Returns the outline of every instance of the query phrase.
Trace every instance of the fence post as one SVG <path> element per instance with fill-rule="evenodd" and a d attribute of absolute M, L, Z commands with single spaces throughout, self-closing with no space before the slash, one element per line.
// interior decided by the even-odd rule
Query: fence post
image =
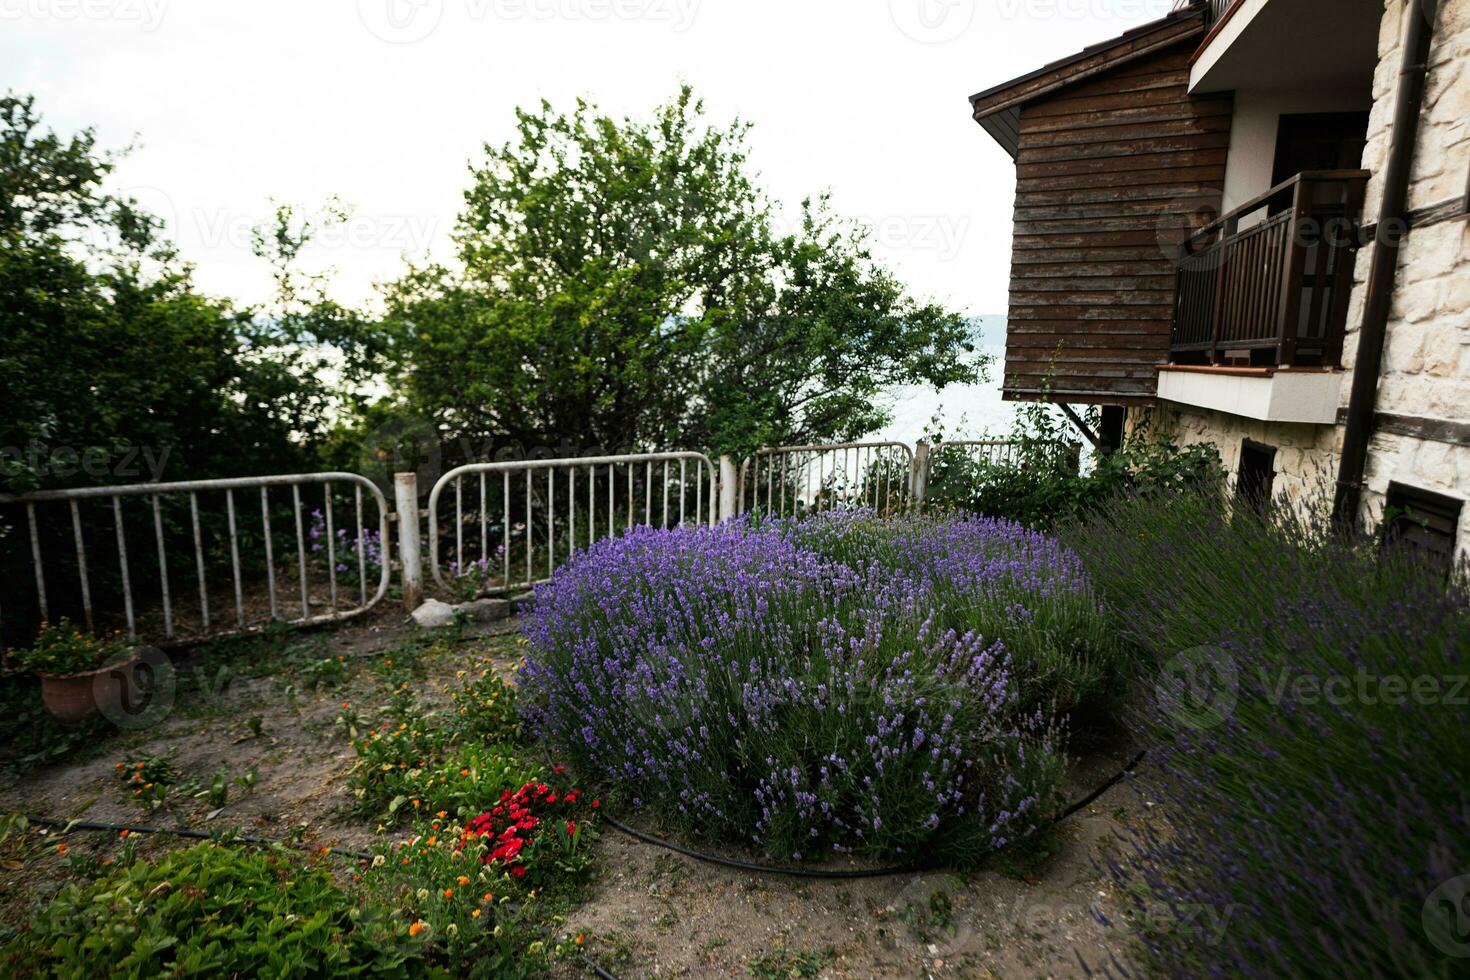
<path fill-rule="evenodd" d="M 922 509 L 927 490 L 930 466 L 930 445 L 925 441 L 919 441 L 915 447 L 910 478 L 910 491 L 911 505 L 916 511 Z"/>
<path fill-rule="evenodd" d="M 719 460 L 719 520 L 723 522 L 736 516 L 738 480 L 737 466 L 729 455 L 720 455 Z"/>
<path fill-rule="evenodd" d="M 406 609 L 411 612 L 418 608 L 423 598 L 423 583 L 417 481 L 416 474 L 412 472 L 395 474 L 395 493 L 398 534 L 398 552 L 401 564 L 403 598 Z"/>

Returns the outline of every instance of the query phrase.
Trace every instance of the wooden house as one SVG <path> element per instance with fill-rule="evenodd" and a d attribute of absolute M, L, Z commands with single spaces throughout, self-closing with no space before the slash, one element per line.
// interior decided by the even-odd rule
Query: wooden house
<path fill-rule="evenodd" d="M 1284 494 L 1304 504 L 1326 497 L 1346 521 L 1375 521 L 1391 506 L 1401 533 L 1446 556 L 1470 541 L 1470 376 L 1470 263 L 1465 216 L 1470 147 L 1470 0 L 1183 0 L 1166 16 L 970 97 L 972 117 L 1016 163 L 1017 185 L 1003 392 L 1007 398 L 1102 406 L 1102 432 L 1087 432 L 1105 448 L 1138 428 L 1217 445 L 1240 495 Z"/>

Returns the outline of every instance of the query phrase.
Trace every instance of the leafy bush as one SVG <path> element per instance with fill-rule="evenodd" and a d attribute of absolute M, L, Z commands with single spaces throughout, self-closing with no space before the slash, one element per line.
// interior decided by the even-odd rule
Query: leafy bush
<path fill-rule="evenodd" d="M 78 630 L 66 617 L 53 625 L 43 623 L 31 648 L 13 651 L 9 656 L 18 669 L 41 675 L 69 676 L 88 672 L 125 657 L 130 649 L 128 643 L 118 635 L 100 637 Z"/>
<path fill-rule="evenodd" d="M 1175 493 L 1217 487 L 1223 477 L 1217 450 L 1208 442 L 1180 448 L 1167 438 L 1134 440 L 1110 455 L 1098 457 L 1089 473 L 1079 473 L 1067 454 L 1058 451 L 1056 441 L 1026 437 L 1005 462 L 990 463 L 965 456 L 961 451 L 939 449 L 932 458 L 930 482 L 926 497 L 930 505 L 1013 519 L 1029 527 L 1051 529 L 1068 520 L 1085 517 L 1122 493 Z"/>
<path fill-rule="evenodd" d="M 1463 688 L 1470 656 L 1470 593 L 1412 560 L 1282 514 L 1224 513 L 1217 498 L 1122 501 L 1065 535 L 1084 556 L 1128 636 L 1143 648 L 1159 697 L 1135 719 L 1153 749 L 1144 774 L 1170 826 L 1141 822 L 1109 869 L 1159 969 L 1172 975 L 1336 977 L 1349 962 L 1354 976 L 1463 976 L 1463 898 L 1470 890 L 1470 764 L 1455 750 L 1470 720 Z"/>
<path fill-rule="evenodd" d="M 671 818 L 796 859 L 832 850 L 947 857 L 967 863 L 1038 830 L 1051 809 L 1062 763 L 1056 733 L 1037 706 L 1054 693 L 1092 691 L 1094 665 L 1063 650 L 1040 656 L 1049 624 L 1099 615 L 1077 560 L 1054 542 L 1017 524 L 977 519 L 880 521 L 868 514 L 831 513 L 797 522 L 739 523 L 673 531 L 640 530 L 595 545 L 539 589 L 528 633 L 531 649 L 520 683 L 527 723 L 590 773 L 616 784 L 635 806 L 648 803 Z"/>
<path fill-rule="evenodd" d="M 419 944 L 410 940 L 406 927 L 339 888 L 324 868 L 308 865 L 284 853 L 203 844 L 168 854 L 151 863 L 135 863 L 91 884 L 67 886 L 36 920 L 34 926 L 3 951 L 9 974 L 42 973 L 79 977 L 232 976 L 299 977 L 363 973 L 381 976 L 405 976 L 423 972 Z"/>
<path fill-rule="evenodd" d="M 459 670 L 456 675 L 457 687 L 450 691 L 452 717 L 448 725 L 458 736 L 474 739 L 489 744 L 513 744 L 521 738 L 521 726 L 514 690 L 487 668 L 473 673 Z"/>
<path fill-rule="evenodd" d="M 520 726 L 514 690 L 486 669 L 476 672 L 459 670 L 449 692 L 449 706 L 442 710 L 422 711 L 410 682 L 405 680 L 396 685 L 375 725 L 363 720 L 349 702 L 344 702 L 337 722 L 345 729 L 359 758 L 348 779 L 361 813 L 391 822 L 444 809 L 462 820 L 483 811 L 485 805 L 506 790 L 543 776 L 539 764 L 522 761 L 511 745 L 519 738 Z M 394 679 L 410 676 L 417 658 L 399 650 L 397 666 L 385 662 L 379 670 Z"/>
<path fill-rule="evenodd" d="M 352 741 L 359 758 L 348 779 L 362 813 L 385 820 L 397 820 L 411 815 L 446 810 L 462 818 L 481 811 L 486 802 L 497 797 L 504 789 L 539 777 L 539 765 L 522 761 L 508 748 L 475 742 L 451 747 L 445 732 L 431 727 L 424 718 L 401 722 L 397 728 L 385 724 Z"/>

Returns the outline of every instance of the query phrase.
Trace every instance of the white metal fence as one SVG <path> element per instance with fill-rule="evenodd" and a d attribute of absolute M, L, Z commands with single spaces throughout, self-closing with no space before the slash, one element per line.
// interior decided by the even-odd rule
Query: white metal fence
<path fill-rule="evenodd" d="M 88 628 L 124 622 L 128 635 L 199 640 L 257 628 L 274 621 L 307 626 L 359 616 L 380 604 L 391 583 L 390 521 L 398 526 L 396 555 L 404 604 L 415 609 L 424 593 L 422 534 L 426 531 L 431 582 L 454 595 L 511 593 L 545 581 L 577 550 L 640 525 L 665 528 L 714 523 L 748 511 L 785 516 L 861 506 L 889 515 L 923 507 L 931 474 L 974 473 L 974 467 L 1027 465 L 1035 450 L 1007 440 L 960 440 L 927 445 L 885 441 L 775 447 L 760 450 L 738 467 L 730 457 L 681 452 L 468 464 L 442 475 L 431 489 L 423 512 L 415 475 L 397 474 L 395 514 L 381 490 L 361 475 L 337 472 L 47 491 L 22 495 L 0 495 L 0 557 L 12 569 L 29 567 L 30 593 L 11 581 L 0 595 L 0 628 L 13 619 L 47 620 L 57 608 L 79 610 Z M 175 586 L 183 562 L 170 551 L 191 546 L 194 601 L 180 603 Z M 149 561 L 130 565 L 129 544 L 142 542 L 146 532 Z M 1077 445 L 1058 442 L 1053 450 L 1077 459 Z M 277 553 L 294 547 L 295 561 L 278 562 Z M 97 556 L 98 538 L 106 538 L 108 555 Z"/>
<path fill-rule="evenodd" d="M 713 523 L 719 519 L 719 481 L 714 464 L 701 452 L 672 452 L 598 457 L 469 464 L 445 473 L 431 490 L 428 507 L 429 565 L 436 584 L 453 589 L 457 581 L 490 593 L 527 588 L 550 577 L 559 562 L 580 547 L 638 525 L 664 528 Z M 453 489 L 453 509 L 448 528 L 441 533 L 441 496 Z M 465 510 L 467 480 L 471 510 Z"/>
<path fill-rule="evenodd" d="M 322 473 L 55 490 L 19 495 L 0 495 L 0 512 L 22 512 L 30 554 L 31 586 L 40 620 L 49 620 L 61 587 L 73 591 L 64 606 L 79 607 L 88 629 L 96 629 L 102 614 L 121 615 L 130 638 L 139 635 L 139 577 L 147 580 L 148 613 L 157 612 L 163 637 L 221 634 L 220 625 L 233 619 L 233 632 L 276 620 L 305 625 L 340 620 L 362 614 L 381 601 L 389 589 L 388 508 L 384 495 L 368 480 L 354 473 Z M 192 543 L 192 564 L 197 618 L 184 612 L 174 588 L 178 559 L 171 566 L 170 550 L 181 536 Z M 276 563 L 277 529 L 283 516 L 295 533 L 296 568 Z M 149 538 L 141 552 L 157 559 L 135 564 L 129 560 L 129 542 Z M 95 559 L 103 544 L 88 541 L 88 530 L 105 539 L 113 561 L 103 566 Z M 211 570 L 218 575 L 228 556 L 229 588 L 211 587 Z M 377 520 L 371 525 L 364 523 L 364 499 L 377 505 Z M 242 547 L 258 545 L 263 563 L 242 559 Z M 258 495 L 258 533 L 246 512 L 257 504 L 242 498 Z M 281 597 L 279 588 L 295 575 L 294 600 Z M 56 546 L 69 518 L 70 554 Z M 20 583 L 7 583 L 3 603 L 19 598 Z M 94 596 L 94 580 L 105 578 L 110 595 Z M 289 514 L 280 497 L 289 489 Z M 143 508 L 126 506 L 141 497 Z M 308 517 L 303 509 L 319 503 Z M 233 616 L 219 612 L 233 605 Z"/>
<path fill-rule="evenodd" d="M 912 493 L 913 448 L 901 442 L 856 442 L 835 444 L 763 448 L 742 464 L 738 495 L 738 512 L 759 511 L 766 514 L 786 515 L 846 507 L 869 507 L 885 515 L 910 508 L 914 501 Z"/>

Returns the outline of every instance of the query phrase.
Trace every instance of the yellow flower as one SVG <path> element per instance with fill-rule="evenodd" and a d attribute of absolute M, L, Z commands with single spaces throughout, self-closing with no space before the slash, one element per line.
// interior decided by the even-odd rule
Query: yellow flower
<path fill-rule="evenodd" d="M 471 913 L 472 918 L 476 918 L 480 917 L 481 913 L 481 909 L 475 908 Z"/>

